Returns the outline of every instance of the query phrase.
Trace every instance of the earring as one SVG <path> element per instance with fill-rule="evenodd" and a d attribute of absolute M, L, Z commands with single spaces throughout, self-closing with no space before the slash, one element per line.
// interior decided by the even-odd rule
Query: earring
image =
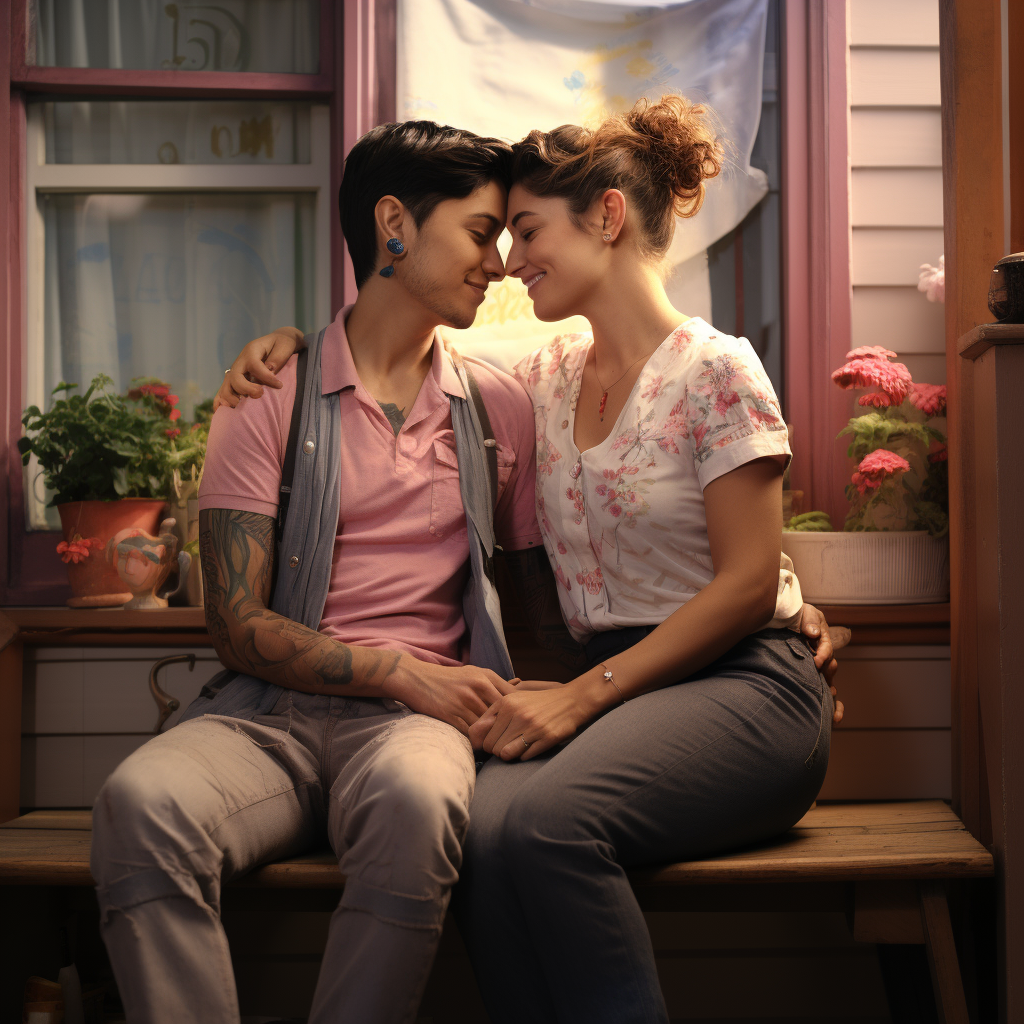
<path fill-rule="evenodd" d="M 405 247 L 401 240 L 396 237 L 392 237 L 387 241 L 386 246 L 387 250 L 396 258 L 402 255 L 405 251 Z M 380 276 L 386 278 L 390 278 L 395 272 L 394 259 L 391 264 L 382 268 L 379 272 Z"/>
<path fill-rule="evenodd" d="M 604 241 L 610 241 L 612 237 L 611 233 L 606 233 L 602 236 Z"/>

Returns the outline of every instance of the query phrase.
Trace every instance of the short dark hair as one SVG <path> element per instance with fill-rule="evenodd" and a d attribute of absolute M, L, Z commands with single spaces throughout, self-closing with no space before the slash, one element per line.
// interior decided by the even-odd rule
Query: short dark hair
<path fill-rule="evenodd" d="M 361 287 L 372 274 L 378 257 L 374 213 L 377 202 L 385 195 L 394 195 L 407 207 L 418 226 L 446 199 L 464 198 L 493 180 L 508 188 L 510 181 L 511 148 L 508 143 L 428 121 L 410 121 L 377 126 L 360 138 L 347 156 L 339 196 L 341 226 L 354 267 L 357 286 Z"/>

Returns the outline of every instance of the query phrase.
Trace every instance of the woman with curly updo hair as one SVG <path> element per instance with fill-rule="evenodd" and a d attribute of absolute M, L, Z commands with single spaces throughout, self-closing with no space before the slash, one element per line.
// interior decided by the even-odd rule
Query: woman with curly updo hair
<path fill-rule="evenodd" d="M 585 650 L 588 669 L 566 685 L 527 683 L 495 704 L 469 731 L 475 745 L 495 755 L 479 772 L 455 910 L 494 1024 L 532 1022 L 668 1022 L 648 930 L 625 873 L 630 867 L 703 857 L 782 834 L 810 808 L 825 777 L 834 705 L 805 640 L 773 619 L 779 586 L 782 474 L 790 456 L 787 432 L 772 386 L 750 345 L 672 307 L 659 272 L 678 218 L 695 215 L 704 200 L 706 180 L 722 171 L 722 148 L 702 108 L 676 95 L 607 119 L 595 130 L 571 126 L 531 134 L 515 146 L 507 223 L 514 239 L 505 270 L 525 282 L 539 319 L 555 321 L 581 313 L 593 332 L 561 336 L 519 362 L 515 373 L 533 400 L 537 422 L 537 515 L 567 624 Z"/>

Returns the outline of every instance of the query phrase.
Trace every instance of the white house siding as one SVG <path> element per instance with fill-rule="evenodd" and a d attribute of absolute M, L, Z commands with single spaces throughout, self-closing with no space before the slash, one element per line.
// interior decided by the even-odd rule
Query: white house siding
<path fill-rule="evenodd" d="M 945 383 L 943 309 L 916 290 L 920 264 L 936 264 L 943 250 L 938 0 L 850 0 L 850 129 L 853 345 L 884 344 L 899 353 L 917 381 Z"/>

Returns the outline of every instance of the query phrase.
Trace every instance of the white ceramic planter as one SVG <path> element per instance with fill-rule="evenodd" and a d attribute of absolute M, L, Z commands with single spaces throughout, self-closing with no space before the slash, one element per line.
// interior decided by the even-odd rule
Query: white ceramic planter
<path fill-rule="evenodd" d="M 792 558 L 805 600 L 814 603 L 858 605 L 932 603 L 945 602 L 949 597 L 948 538 L 934 539 L 925 531 L 899 532 L 783 532 L 782 549 Z"/>

